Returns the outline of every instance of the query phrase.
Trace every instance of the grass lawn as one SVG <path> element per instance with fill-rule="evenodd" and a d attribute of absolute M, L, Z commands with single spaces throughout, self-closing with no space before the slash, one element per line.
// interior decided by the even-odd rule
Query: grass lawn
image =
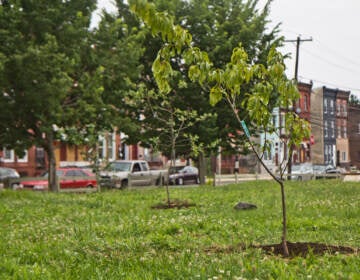
<path fill-rule="evenodd" d="M 360 262 L 359 253 L 350 255 L 338 254 L 326 254 L 321 256 L 310 254 L 305 258 L 299 257 L 286 259 L 270 255 L 259 249 L 253 248 L 242 249 L 239 244 L 251 245 L 280 243 L 281 233 L 281 199 L 278 184 L 266 181 L 256 181 L 220 187 L 205 186 L 193 188 L 170 188 L 171 197 L 196 203 L 194 207 L 178 209 L 156 210 L 150 207 L 166 199 L 165 188 L 150 188 L 107 191 L 100 193 L 81 194 L 71 193 L 47 193 L 4 190 L 0 192 L 0 279 L 197 279 L 360 279 Z M 304 182 L 287 182 L 286 188 L 288 215 L 288 242 L 316 242 L 360 248 L 360 183 L 345 183 L 335 180 L 319 180 Z M 254 203 L 258 208 L 254 210 L 237 211 L 232 208 L 239 201 Z"/>

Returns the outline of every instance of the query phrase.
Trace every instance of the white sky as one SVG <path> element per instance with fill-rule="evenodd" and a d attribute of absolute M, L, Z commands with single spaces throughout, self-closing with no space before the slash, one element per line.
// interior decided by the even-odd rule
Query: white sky
<path fill-rule="evenodd" d="M 314 87 L 323 86 L 348 90 L 360 97 L 360 34 L 359 30 L 360 26 L 360 0 L 272 0 L 270 18 L 273 24 L 281 22 L 281 33 L 287 39 L 291 40 L 296 39 L 298 35 L 303 39 L 313 38 L 311 42 L 300 43 L 298 76 L 300 81 L 308 82 L 311 79 L 314 83 Z M 295 63 L 296 43 L 286 43 L 286 45 L 281 51 L 284 53 L 291 53 L 293 58 L 287 61 L 287 73 L 289 77 L 294 77 L 295 67 Z M 265 1 L 261 0 L 260 2 L 265 3 Z"/>
<path fill-rule="evenodd" d="M 324 85 L 331 88 L 338 88 L 344 90 L 348 90 L 360 97 L 360 0 L 273 0 L 271 7 L 270 20 L 272 21 L 271 26 L 281 22 L 281 34 L 288 40 L 296 40 L 297 36 L 301 36 L 301 39 L 306 39 L 313 38 L 311 42 L 300 43 L 298 76 L 300 81 L 308 82 L 312 80 L 314 84 L 314 88 Z M 294 78 L 296 43 L 288 43 L 281 51 L 284 53 L 290 53 L 293 57 L 285 62 L 288 68 L 287 73 L 289 78 Z M 98 0 L 98 7 L 105 8 L 109 11 L 114 11 L 114 7 L 111 0 Z M 263 5 L 267 0 L 260 0 L 258 4 Z"/>

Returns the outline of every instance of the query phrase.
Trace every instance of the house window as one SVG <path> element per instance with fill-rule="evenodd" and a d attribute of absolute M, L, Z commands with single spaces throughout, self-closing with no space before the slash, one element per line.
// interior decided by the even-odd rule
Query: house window
<path fill-rule="evenodd" d="M 109 133 L 107 137 L 107 153 L 109 160 L 115 160 L 115 133 Z"/>
<path fill-rule="evenodd" d="M 328 135 L 328 125 L 326 121 L 324 124 L 324 137 L 326 137 L 327 139 Z"/>
<path fill-rule="evenodd" d="M 337 116 L 340 116 L 341 110 L 341 104 L 339 103 L 337 103 Z"/>
<path fill-rule="evenodd" d="M 331 123 L 331 130 L 332 132 L 331 137 L 334 138 L 335 138 L 335 123 L 333 120 Z"/>
<path fill-rule="evenodd" d="M 346 161 L 346 152 L 342 152 L 342 161 Z"/>
<path fill-rule="evenodd" d="M 102 137 L 99 137 L 98 151 L 98 155 L 100 159 L 115 160 L 116 157 L 115 153 L 116 149 L 115 148 L 115 133 L 108 133 L 105 137 L 101 136 Z"/>
<path fill-rule="evenodd" d="M 35 159 L 37 167 L 44 167 L 45 165 L 45 152 L 43 148 L 37 147 L 36 146 L 35 153 Z"/>
<path fill-rule="evenodd" d="M 104 148 L 105 146 L 105 141 L 104 137 L 100 136 L 99 138 L 98 149 L 98 158 L 101 159 L 105 158 L 106 156 L 106 152 Z"/>
<path fill-rule="evenodd" d="M 28 151 L 26 150 L 25 149 L 24 154 L 22 157 L 18 156 L 17 157 L 17 161 L 20 162 L 24 163 L 28 162 Z"/>
<path fill-rule="evenodd" d="M 343 137 L 346 138 L 347 138 L 347 128 L 345 125 L 343 128 Z"/>
<path fill-rule="evenodd" d="M 308 110 L 308 96 L 306 95 L 304 95 L 304 111 L 307 112 Z"/>
<path fill-rule="evenodd" d="M 346 104 L 343 104 L 343 116 L 346 117 L 347 117 L 347 108 Z"/>
<path fill-rule="evenodd" d="M 330 99 L 330 114 L 334 114 L 334 100 Z"/>
<path fill-rule="evenodd" d="M 285 128 L 285 115 L 283 112 L 281 115 L 281 135 L 284 135 L 286 133 Z"/>
<path fill-rule="evenodd" d="M 14 150 L 9 149 L 5 148 L 3 150 L 3 158 L 4 162 L 14 162 L 15 158 Z"/>
<path fill-rule="evenodd" d="M 327 107 L 327 100 L 328 99 L 324 98 L 324 113 L 327 113 L 328 108 Z"/>

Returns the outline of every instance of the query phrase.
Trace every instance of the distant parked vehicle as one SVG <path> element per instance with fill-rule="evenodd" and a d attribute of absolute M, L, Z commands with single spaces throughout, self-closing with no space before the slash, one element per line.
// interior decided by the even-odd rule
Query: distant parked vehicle
<path fill-rule="evenodd" d="M 291 178 L 294 180 L 304 180 L 313 178 L 315 179 L 334 178 L 338 177 L 335 175 L 341 173 L 341 171 L 335 167 L 330 165 L 312 164 L 305 163 L 303 164 L 297 165 L 293 165 L 292 167 Z M 333 176 L 329 174 L 334 174 L 334 176 Z"/>
<path fill-rule="evenodd" d="M 168 170 L 150 170 L 150 168 L 147 161 L 141 160 L 117 160 L 109 163 L 100 173 L 100 184 L 102 187 L 106 187 L 122 189 L 128 187 L 129 185 L 134 186 L 159 185 L 164 185 L 167 181 Z"/>
<path fill-rule="evenodd" d="M 96 176 L 92 173 L 87 171 L 80 168 L 60 168 L 56 170 L 56 174 L 60 181 L 59 186 L 60 184 L 60 189 L 77 188 L 93 188 L 97 187 Z M 30 180 L 26 180 L 22 181 L 22 185 L 24 189 L 41 190 L 48 190 L 48 173 L 45 173 L 43 176 L 37 179 Z"/>
<path fill-rule="evenodd" d="M 20 188 L 22 187 L 19 179 L 20 177 L 19 173 L 14 169 L 10 168 L 0 167 L 0 187 L 8 187 L 14 189 Z"/>
<path fill-rule="evenodd" d="M 176 167 L 171 167 L 169 171 L 169 183 L 175 185 L 182 185 L 188 183 L 192 183 L 199 184 L 200 182 L 198 169 L 196 167 L 190 166 L 184 166 L 180 167 L 178 166 L 174 166 Z"/>

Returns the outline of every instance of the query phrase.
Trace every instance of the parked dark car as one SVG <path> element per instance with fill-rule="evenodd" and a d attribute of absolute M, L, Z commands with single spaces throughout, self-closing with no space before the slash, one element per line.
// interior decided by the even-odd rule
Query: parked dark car
<path fill-rule="evenodd" d="M 14 189 L 21 187 L 20 180 L 16 180 L 20 178 L 20 177 L 19 173 L 14 169 L 10 168 L 0 167 L 0 186 L 4 187 L 8 187 Z"/>
<path fill-rule="evenodd" d="M 56 174 L 59 178 L 60 182 L 60 189 L 75 188 L 93 188 L 97 186 L 96 176 L 92 173 L 82 169 L 83 168 L 60 168 L 56 170 Z M 48 190 L 48 173 L 45 173 L 42 177 L 38 178 L 30 179 L 31 180 L 22 181 L 23 189 L 44 190 Z"/>
<path fill-rule="evenodd" d="M 175 167 L 171 167 L 169 170 L 169 183 L 175 185 L 182 185 L 188 183 L 192 183 L 199 184 L 200 182 L 198 169 L 196 167 L 190 166 L 177 166 Z"/>

